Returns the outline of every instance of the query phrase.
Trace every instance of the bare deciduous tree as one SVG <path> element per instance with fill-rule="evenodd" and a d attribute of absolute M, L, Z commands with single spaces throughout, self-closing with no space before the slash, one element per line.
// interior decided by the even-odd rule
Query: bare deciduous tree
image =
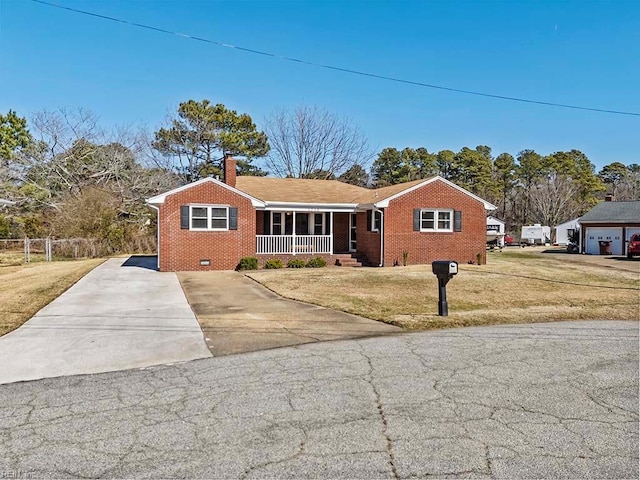
<path fill-rule="evenodd" d="M 554 173 L 533 185 L 529 192 L 529 198 L 532 216 L 535 222 L 544 225 L 556 225 L 571 218 L 575 218 L 584 210 L 584 206 L 578 200 L 578 195 L 579 187 L 573 179 L 565 175 L 560 175 Z"/>
<path fill-rule="evenodd" d="M 266 131 L 272 149 L 266 159 L 266 165 L 270 172 L 280 177 L 328 179 L 337 176 L 357 164 L 366 164 L 372 156 L 363 133 L 347 118 L 341 118 L 325 110 L 316 107 L 302 106 L 289 113 L 282 110 L 274 112 L 266 121 Z"/>
<path fill-rule="evenodd" d="M 102 226 L 105 234 L 114 235 L 114 232 L 125 232 L 129 235 L 146 234 L 147 226 L 153 219 L 153 214 L 145 204 L 146 198 L 179 185 L 178 178 L 170 171 L 155 167 L 147 167 L 143 160 L 148 159 L 150 148 L 147 135 L 142 131 L 131 126 L 115 128 L 107 132 L 100 128 L 97 117 L 88 111 L 79 109 L 72 111 L 63 110 L 34 114 L 31 131 L 34 141 L 12 157 L 7 168 L 1 172 L 0 179 L 7 177 L 2 183 L 16 202 L 22 218 L 30 217 L 44 229 L 42 234 L 75 235 L 73 228 L 66 230 L 71 223 L 65 220 L 70 211 L 91 211 L 92 199 L 109 199 L 117 214 L 111 224 Z M 100 213 L 96 211 L 94 217 L 87 220 L 99 222 Z"/>

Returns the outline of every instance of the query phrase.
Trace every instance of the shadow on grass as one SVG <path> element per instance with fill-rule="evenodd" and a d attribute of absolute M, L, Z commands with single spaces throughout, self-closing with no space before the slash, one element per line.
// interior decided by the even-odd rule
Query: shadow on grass
<path fill-rule="evenodd" d="M 637 257 L 629 258 L 625 256 L 613 256 L 609 257 L 605 257 L 609 260 L 612 260 L 630 262 L 640 262 L 640 257 Z"/>

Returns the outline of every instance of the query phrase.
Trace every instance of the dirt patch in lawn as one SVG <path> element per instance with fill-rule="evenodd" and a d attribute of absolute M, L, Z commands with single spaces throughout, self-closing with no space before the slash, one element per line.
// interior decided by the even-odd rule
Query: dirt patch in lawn
<path fill-rule="evenodd" d="M 105 260 L 99 259 L 22 264 L 15 264 L 14 259 L 2 258 L 7 261 L 0 262 L 0 336 L 5 334 L 19 327 L 41 309 L 66 290 L 91 270 Z"/>
<path fill-rule="evenodd" d="M 436 279 L 429 265 L 388 268 L 330 268 L 314 270 L 278 270 L 251 272 L 249 276 L 282 296 L 347 312 L 397 325 L 409 329 L 422 329 L 494 324 L 596 319 L 640 320 L 640 277 L 633 272 L 608 269 L 596 265 L 574 264 L 543 257 L 504 252 L 490 255 L 488 266 L 460 265 L 460 272 L 448 285 L 449 317 L 437 316 L 438 291 Z"/>

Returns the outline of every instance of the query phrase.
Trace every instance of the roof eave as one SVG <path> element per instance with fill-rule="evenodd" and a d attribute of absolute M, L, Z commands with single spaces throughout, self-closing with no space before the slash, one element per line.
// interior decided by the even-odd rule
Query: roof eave
<path fill-rule="evenodd" d="M 219 180 L 209 177 L 197 181 L 174 189 L 159 195 L 157 195 L 146 200 L 146 203 L 154 206 L 158 206 L 164 204 L 167 197 L 169 196 L 205 183 L 213 183 L 229 190 L 245 198 L 249 199 L 254 207 L 264 207 L 265 202 L 250 195 Z"/>
<path fill-rule="evenodd" d="M 579 224 L 591 224 L 595 223 L 602 224 L 640 224 L 640 219 L 626 219 L 618 220 L 608 219 L 592 220 L 588 220 L 580 219 Z"/>
<path fill-rule="evenodd" d="M 459 186 L 440 176 L 435 176 L 395 194 L 374 203 L 373 205 L 378 208 L 388 208 L 390 201 L 433 182 L 439 180 L 482 203 L 483 203 L 485 210 L 490 211 L 495 211 L 498 207 Z"/>

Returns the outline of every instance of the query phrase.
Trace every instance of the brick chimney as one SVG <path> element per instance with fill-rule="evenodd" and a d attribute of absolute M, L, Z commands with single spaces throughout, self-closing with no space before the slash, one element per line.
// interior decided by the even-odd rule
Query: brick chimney
<path fill-rule="evenodd" d="M 607 193 L 605 196 L 605 201 L 610 202 L 611 202 L 615 201 L 614 195 L 611 193 Z"/>
<path fill-rule="evenodd" d="M 237 166 L 236 161 L 233 157 L 231 153 L 225 153 L 224 156 L 223 168 L 224 174 L 224 182 L 231 186 L 235 188 L 236 184 Z"/>

